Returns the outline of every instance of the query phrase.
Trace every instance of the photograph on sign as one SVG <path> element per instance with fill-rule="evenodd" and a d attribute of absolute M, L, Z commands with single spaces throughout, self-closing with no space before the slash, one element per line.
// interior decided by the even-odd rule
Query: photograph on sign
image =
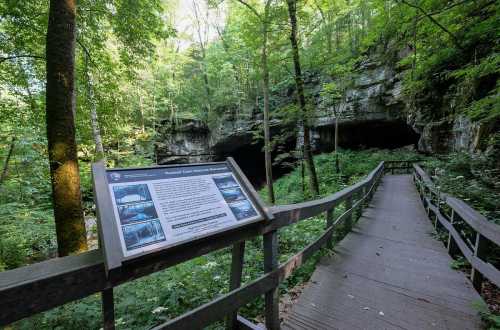
<path fill-rule="evenodd" d="M 124 257 L 131 257 L 137 254 L 195 239 L 216 232 L 259 220 L 263 218 L 226 163 L 143 169 L 107 170 L 112 202 Z"/>

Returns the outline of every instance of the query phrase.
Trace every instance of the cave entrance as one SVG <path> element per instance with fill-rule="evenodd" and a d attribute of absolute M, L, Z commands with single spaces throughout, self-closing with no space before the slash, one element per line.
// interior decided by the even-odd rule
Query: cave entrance
<path fill-rule="evenodd" d="M 261 140 L 257 141 L 253 141 L 246 144 L 240 143 L 233 143 L 239 147 L 222 152 L 219 150 L 216 157 L 216 161 L 221 161 L 230 156 L 234 158 L 236 162 L 252 184 L 257 189 L 263 188 L 266 183 L 265 162 L 264 145 L 264 141 Z M 281 159 L 279 164 L 275 164 L 274 160 L 278 154 L 295 150 L 296 141 L 295 138 L 291 138 L 282 145 L 279 146 L 278 150 L 273 151 L 272 155 L 273 163 L 273 179 L 275 180 L 288 173 L 292 170 L 292 166 L 290 166 L 295 160 L 293 157 Z M 230 141 L 226 144 L 231 145 Z"/>
<path fill-rule="evenodd" d="M 355 122 L 339 123 L 339 147 L 346 149 L 365 149 L 369 148 L 390 149 L 395 149 L 410 145 L 417 146 L 420 135 L 415 132 L 404 120 L 395 120 L 391 121 L 383 120 L 378 121 L 370 120 L 371 121 Z M 335 125 L 328 125 L 315 129 L 319 136 L 317 140 L 317 151 L 324 152 L 330 152 L 334 150 L 335 129 Z"/>

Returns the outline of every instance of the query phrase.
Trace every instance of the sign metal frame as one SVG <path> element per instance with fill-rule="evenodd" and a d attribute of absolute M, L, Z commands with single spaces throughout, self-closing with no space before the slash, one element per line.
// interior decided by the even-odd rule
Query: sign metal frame
<path fill-rule="evenodd" d="M 118 269 L 125 264 L 131 264 L 150 255 L 155 255 L 169 252 L 173 247 L 180 248 L 184 245 L 188 246 L 189 243 L 203 239 L 229 231 L 253 225 L 260 222 L 273 220 L 273 216 L 263 202 L 260 197 L 233 158 L 229 157 L 223 162 L 213 162 L 189 164 L 166 165 L 132 168 L 113 168 L 107 169 L 102 161 L 92 164 L 92 176 L 98 228 L 99 232 L 99 245 L 102 250 L 105 263 L 106 272 L 109 277 L 113 270 Z M 119 230 L 112 200 L 110 187 L 107 173 L 110 171 L 153 170 L 165 168 L 193 167 L 211 165 L 219 165 L 224 163 L 233 175 L 240 187 L 244 191 L 248 198 L 252 203 L 258 215 L 255 219 L 239 224 L 228 226 L 191 238 L 187 238 L 181 241 L 147 251 L 143 251 L 131 256 L 125 256 L 120 239 Z"/>

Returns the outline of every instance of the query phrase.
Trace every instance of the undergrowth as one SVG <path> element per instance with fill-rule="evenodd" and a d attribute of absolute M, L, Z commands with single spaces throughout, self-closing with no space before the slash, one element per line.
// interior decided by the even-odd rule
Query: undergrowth
<path fill-rule="evenodd" d="M 115 289 L 115 304 L 117 329 L 145 329 L 180 315 L 185 312 L 214 299 L 228 291 L 231 256 L 230 248 L 226 248 L 122 285 Z M 419 159 L 423 157 L 410 151 L 402 150 L 391 151 L 369 150 L 365 151 L 340 151 L 340 173 L 335 173 L 334 154 L 324 154 L 314 157 L 319 178 L 321 195 L 325 196 L 340 190 L 358 181 L 371 171 L 382 160 L 400 160 Z M 77 328 L 96 329 L 101 328 L 101 304 L 99 295 L 93 295 L 77 302 L 67 304 L 63 306 L 16 323 L 13 328 L 24 329 L 32 329 L 36 324 L 36 329 L 73 329 Z M 325 227 L 325 216 L 319 216 L 279 230 L 279 258 L 282 263 L 320 236 Z M 313 198 L 307 186 L 307 176 L 303 182 L 300 165 L 289 174 L 275 181 L 275 190 L 278 204 L 296 203 Z M 247 283 L 263 275 L 263 261 L 262 238 L 256 238 L 246 242 L 243 283 Z M 308 281 L 319 258 L 328 251 L 322 250 L 315 255 L 280 286 L 280 293 L 284 294 L 298 284 Z M 261 321 L 265 302 L 260 298 L 245 306 L 240 310 L 241 314 L 251 320 Z M 212 328 L 222 328 L 222 322 L 212 326 Z M 263 188 L 261 195 L 266 197 L 266 192 Z M 433 159 L 434 165 L 439 161 Z M 342 212 L 340 207 L 335 211 Z M 335 237 L 341 236 L 337 232 Z"/>

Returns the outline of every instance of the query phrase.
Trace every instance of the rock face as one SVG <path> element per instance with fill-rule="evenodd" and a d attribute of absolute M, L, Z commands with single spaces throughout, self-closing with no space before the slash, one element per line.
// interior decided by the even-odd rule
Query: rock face
<path fill-rule="evenodd" d="M 207 126 L 199 120 L 182 120 L 177 122 L 172 123 L 164 121 L 158 128 L 158 132 L 161 137 L 156 143 L 156 153 L 159 164 L 175 164 L 199 162 L 203 162 L 212 159 L 209 140 L 210 132 Z"/>
<path fill-rule="evenodd" d="M 361 148 L 366 147 L 395 148 L 410 145 L 416 145 L 419 136 L 406 122 L 404 110 L 406 106 L 401 94 L 402 86 L 398 75 L 390 65 L 385 64 L 381 61 L 373 59 L 360 63 L 352 80 L 351 86 L 346 90 L 345 95 L 341 102 L 336 106 L 339 113 L 339 146 L 347 148 Z M 314 140 L 320 150 L 329 150 L 333 147 L 334 139 L 334 128 L 336 119 L 332 107 L 326 104 L 320 95 L 322 84 L 319 84 L 315 94 L 317 117 L 313 128 Z"/>
<path fill-rule="evenodd" d="M 400 57 L 405 55 L 404 51 L 397 54 L 372 56 L 358 65 L 351 83 L 338 107 L 339 111 L 339 146 L 346 148 L 397 148 L 413 144 L 419 151 L 433 153 L 444 153 L 458 150 L 473 152 L 480 148 L 480 140 L 486 129 L 462 116 L 457 116 L 440 118 L 436 113 L 452 113 L 453 98 L 441 95 L 437 92 L 432 92 L 428 99 L 411 102 L 405 98 L 402 92 L 401 72 L 397 71 L 395 64 Z M 158 163 L 163 164 L 188 163 L 223 159 L 228 156 L 234 156 L 240 164 L 251 163 L 246 171 L 263 177 L 262 128 L 262 117 L 259 109 L 253 109 L 243 118 L 230 113 L 225 115 L 210 128 L 201 122 L 194 120 L 183 120 L 175 123 L 165 122 L 158 128 L 160 138 L 157 143 Z M 311 130 L 314 151 L 333 151 L 336 120 L 333 107 L 328 104 L 321 95 L 323 84 L 331 82 L 331 78 L 310 74 L 305 77 L 306 88 L 315 106 L 315 116 Z M 272 136 L 288 134 L 275 148 L 275 154 L 300 149 L 302 138 L 300 125 L 273 120 L 271 130 Z M 294 89 L 281 91 L 274 97 L 277 101 L 275 108 L 290 105 L 295 99 Z M 378 54 L 385 53 L 379 50 Z"/>

